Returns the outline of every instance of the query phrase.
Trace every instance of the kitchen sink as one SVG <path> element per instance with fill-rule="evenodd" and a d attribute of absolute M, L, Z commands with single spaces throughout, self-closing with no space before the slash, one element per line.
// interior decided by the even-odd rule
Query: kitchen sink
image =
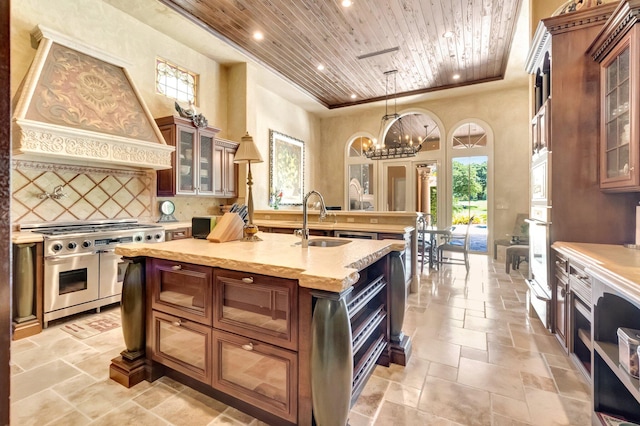
<path fill-rule="evenodd" d="M 308 246 L 321 247 L 335 247 L 344 245 L 350 243 L 351 241 L 346 239 L 320 238 L 316 238 L 308 240 Z M 296 245 L 301 245 L 301 242 L 297 242 Z"/>

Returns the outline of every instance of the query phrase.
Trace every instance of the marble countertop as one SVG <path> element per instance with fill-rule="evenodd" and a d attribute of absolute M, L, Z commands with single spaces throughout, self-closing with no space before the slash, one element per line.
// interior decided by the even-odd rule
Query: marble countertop
<path fill-rule="evenodd" d="M 620 245 L 562 242 L 555 242 L 551 246 L 557 250 L 575 258 L 585 264 L 587 272 L 600 277 L 615 285 L 621 292 L 640 300 L 640 250 L 628 248 Z"/>
<path fill-rule="evenodd" d="M 122 245 L 116 248 L 116 254 L 132 257 L 144 256 L 215 267 L 220 267 L 239 271 L 297 279 L 300 286 L 314 289 L 338 292 L 345 290 L 357 282 L 360 276 L 358 272 L 390 252 L 404 249 L 404 242 L 400 240 L 374 240 L 354 239 L 347 244 L 335 247 L 310 247 L 303 249 L 294 243 L 300 242 L 300 238 L 293 235 L 259 232 L 257 235 L 264 241 L 256 242 L 235 241 L 223 243 L 213 243 L 206 240 L 192 239 L 183 239 L 160 243 L 149 243 Z"/>
<path fill-rule="evenodd" d="M 326 222 L 313 222 L 308 223 L 309 229 L 322 230 L 356 231 L 363 232 L 390 233 L 399 234 L 403 234 L 414 231 L 415 227 L 401 224 L 378 224 L 356 223 L 346 223 L 342 222 L 334 223 L 330 221 Z M 293 221 L 271 220 L 256 219 L 254 222 L 258 227 L 264 227 L 283 228 L 298 229 L 302 228 L 302 221 Z"/>

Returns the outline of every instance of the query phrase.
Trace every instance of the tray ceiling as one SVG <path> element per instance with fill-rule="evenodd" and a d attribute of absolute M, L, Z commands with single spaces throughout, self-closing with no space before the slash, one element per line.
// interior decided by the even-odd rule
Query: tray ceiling
<path fill-rule="evenodd" d="M 213 34 L 232 45 L 257 62 L 279 74 L 328 108 L 336 108 L 385 99 L 385 71 L 397 70 L 397 89 L 390 83 L 387 93 L 403 96 L 502 79 L 505 72 L 522 0 L 357 0 L 349 7 L 341 6 L 341 0 L 159 0 L 164 4 L 202 25 Z M 261 41 L 253 38 L 257 30 L 265 36 Z M 325 69 L 317 69 L 321 63 Z"/>

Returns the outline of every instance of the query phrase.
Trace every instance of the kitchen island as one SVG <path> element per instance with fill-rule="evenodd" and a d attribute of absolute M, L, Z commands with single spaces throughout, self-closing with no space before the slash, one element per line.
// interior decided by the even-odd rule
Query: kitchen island
<path fill-rule="evenodd" d="M 151 381 L 165 374 L 271 424 L 304 424 L 335 425 L 346 424 L 349 411 L 376 365 L 406 364 L 411 350 L 410 339 L 402 333 L 406 294 L 402 257 L 405 241 L 323 238 L 325 247 L 311 246 L 302 250 L 298 236 L 260 232 L 261 242 L 238 241 L 218 244 L 204 240 L 186 239 L 161 243 L 120 246 L 115 251 L 131 260 L 125 279 L 122 301 L 122 321 L 127 349 L 112 361 L 110 377 L 128 387 L 144 379 Z"/>

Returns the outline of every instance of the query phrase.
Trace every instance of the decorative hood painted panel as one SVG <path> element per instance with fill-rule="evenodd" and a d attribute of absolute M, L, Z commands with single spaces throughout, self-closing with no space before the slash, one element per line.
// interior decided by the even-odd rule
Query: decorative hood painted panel
<path fill-rule="evenodd" d="M 49 30 L 37 27 L 32 34 L 40 42 L 36 56 L 23 84 L 14 113 L 14 155 L 65 162 L 88 164 L 95 163 L 138 168 L 165 169 L 170 167 L 171 155 L 175 148 L 167 145 L 149 112 L 124 67 L 115 64 L 116 60 L 94 50 L 89 54 L 84 52 L 81 45 Z"/>

